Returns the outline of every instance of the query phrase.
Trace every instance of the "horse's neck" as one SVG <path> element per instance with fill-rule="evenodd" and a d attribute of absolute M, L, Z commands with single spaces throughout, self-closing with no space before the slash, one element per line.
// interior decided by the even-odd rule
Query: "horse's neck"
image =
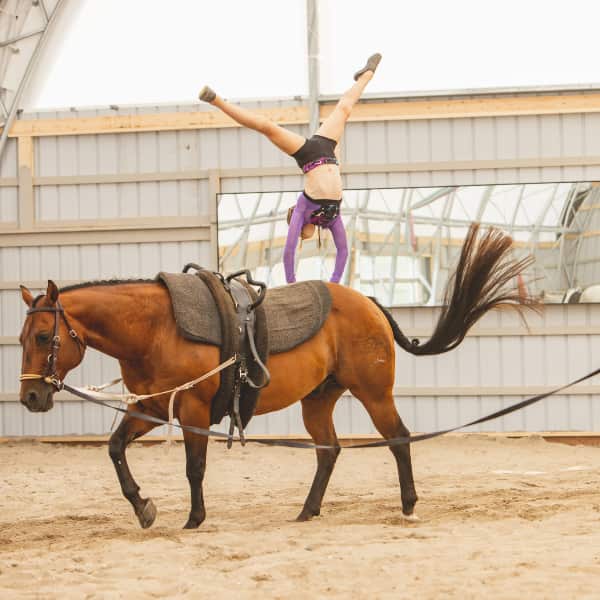
<path fill-rule="evenodd" d="M 157 318 L 160 312 L 165 315 L 164 294 L 160 293 L 160 286 L 152 283 L 146 283 L 103 286 L 92 286 L 69 291 L 60 296 L 67 315 L 83 326 L 86 344 L 97 350 L 120 360 L 130 361 L 141 360 L 147 352 L 156 333 L 154 330 L 164 319 Z M 73 324 L 75 331 L 77 326 Z"/>

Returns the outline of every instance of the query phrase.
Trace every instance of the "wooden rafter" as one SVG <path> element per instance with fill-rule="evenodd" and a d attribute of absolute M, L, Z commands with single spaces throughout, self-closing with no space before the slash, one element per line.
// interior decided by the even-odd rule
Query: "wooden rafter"
<path fill-rule="evenodd" d="M 386 102 L 369 101 L 357 104 L 349 120 L 354 122 L 419 120 L 556 114 L 595 113 L 600 112 L 600 93 L 574 94 L 529 96 L 402 100 Z M 32 137 L 156 131 L 188 130 L 237 127 L 240 126 L 221 112 L 214 110 L 201 110 L 196 112 L 161 113 L 138 115 L 124 115 L 55 119 L 18 120 L 14 123 L 10 132 L 11 137 L 28 136 Z M 282 125 L 293 125 L 308 124 L 308 106 L 277 107 L 254 111 Z M 333 105 L 325 104 L 320 107 L 321 120 L 333 111 Z"/>

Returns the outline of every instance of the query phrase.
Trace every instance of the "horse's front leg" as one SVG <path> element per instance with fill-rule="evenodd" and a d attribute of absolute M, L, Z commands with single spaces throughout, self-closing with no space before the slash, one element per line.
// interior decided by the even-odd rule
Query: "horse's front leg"
<path fill-rule="evenodd" d="M 202 484 L 205 472 L 208 437 L 200 435 L 184 430 L 183 432 L 186 455 L 186 474 L 190 485 L 191 507 L 188 519 L 183 529 L 196 529 L 204 520 L 206 515 L 204 503 Z M 208 429 L 210 425 L 210 405 L 199 400 L 197 396 L 188 393 L 182 395 L 182 400 L 180 405 L 179 416 L 180 423 L 185 426 L 193 426 Z"/>
<path fill-rule="evenodd" d="M 152 525 L 156 517 L 156 509 L 151 499 L 143 499 L 139 494 L 139 488 L 129 469 L 125 454 L 126 447 L 132 441 L 156 427 L 156 424 L 143 421 L 126 415 L 109 439 L 109 454 L 114 464 L 123 494 L 132 505 L 142 528 L 147 528 Z"/>

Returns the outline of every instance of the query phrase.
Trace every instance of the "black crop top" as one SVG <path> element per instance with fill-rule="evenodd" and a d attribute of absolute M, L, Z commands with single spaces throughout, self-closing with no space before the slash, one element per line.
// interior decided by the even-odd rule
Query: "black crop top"
<path fill-rule="evenodd" d="M 338 164 L 334 151 L 337 144 L 335 140 L 316 134 L 314 134 L 311 138 L 307 139 L 303 146 L 296 152 L 292 156 L 296 161 L 299 167 L 304 171 L 304 167 L 309 164 L 320 159 L 327 159 L 326 162 Z"/>

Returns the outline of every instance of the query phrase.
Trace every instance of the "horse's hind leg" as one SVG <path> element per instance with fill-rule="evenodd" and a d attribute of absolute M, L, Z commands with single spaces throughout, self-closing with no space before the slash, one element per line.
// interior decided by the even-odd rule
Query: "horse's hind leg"
<path fill-rule="evenodd" d="M 334 383 L 327 383 L 323 392 L 306 397 L 302 401 L 303 420 L 307 430 L 316 444 L 335 446 L 331 449 L 317 449 L 317 468 L 310 491 L 307 497 L 303 508 L 296 520 L 300 521 L 306 521 L 319 514 L 322 502 L 331 474 L 340 451 L 340 447 L 335 431 L 333 421 L 333 410 L 336 402 L 345 389 Z"/>
<path fill-rule="evenodd" d="M 156 517 L 156 509 L 151 499 L 143 499 L 139 494 L 139 488 L 129 469 L 125 454 L 126 447 L 132 441 L 156 427 L 156 424 L 144 421 L 126 415 L 109 439 L 109 454 L 114 464 L 123 494 L 132 505 L 142 528 L 147 528 L 152 525 Z"/>
<path fill-rule="evenodd" d="M 364 388 L 358 389 L 351 388 L 351 392 L 362 402 L 369 414 L 376 428 L 385 439 L 390 439 L 398 437 L 407 437 L 411 434 L 402 421 L 395 406 L 391 389 L 384 393 L 383 397 L 375 395 L 374 390 Z M 402 444 L 389 447 L 396 460 L 401 490 L 402 509 L 405 516 L 413 515 L 415 505 L 418 499 L 414 484 L 410 448 L 410 444 Z"/>

